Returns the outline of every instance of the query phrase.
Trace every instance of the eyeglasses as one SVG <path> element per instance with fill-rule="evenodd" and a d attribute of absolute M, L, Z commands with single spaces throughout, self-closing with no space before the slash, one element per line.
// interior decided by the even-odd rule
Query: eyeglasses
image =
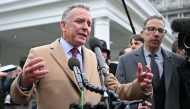
<path fill-rule="evenodd" d="M 165 35 L 167 31 L 168 30 L 161 29 L 163 28 L 158 28 L 158 29 L 155 27 L 146 27 L 148 28 L 144 28 L 144 30 L 147 29 L 149 33 L 150 32 L 152 33 L 156 32 L 157 29 L 159 31 L 157 32 L 161 35 Z"/>

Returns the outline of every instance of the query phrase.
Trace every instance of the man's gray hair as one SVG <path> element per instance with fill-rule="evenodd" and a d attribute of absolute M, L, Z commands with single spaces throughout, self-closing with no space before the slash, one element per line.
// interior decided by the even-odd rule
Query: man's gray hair
<path fill-rule="evenodd" d="M 71 10 L 75 8 L 82 8 L 87 10 L 90 11 L 90 7 L 87 5 L 83 3 L 75 3 L 73 4 L 68 7 L 67 8 L 63 13 L 61 21 L 68 21 L 68 19 L 70 15 Z"/>
<path fill-rule="evenodd" d="M 149 17 L 145 20 L 143 28 L 144 30 L 146 27 L 146 25 L 148 21 L 153 19 L 157 19 L 162 21 L 165 27 L 165 23 L 162 16 L 154 15 Z"/>

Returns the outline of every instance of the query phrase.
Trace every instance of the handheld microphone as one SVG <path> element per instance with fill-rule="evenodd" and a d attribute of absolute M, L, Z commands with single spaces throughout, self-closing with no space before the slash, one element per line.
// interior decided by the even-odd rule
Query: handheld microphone
<path fill-rule="evenodd" d="M 69 67 L 74 73 L 79 86 L 81 91 L 85 90 L 84 89 L 82 80 L 80 75 L 81 73 L 79 69 L 80 65 L 80 63 L 78 59 L 74 57 L 71 57 L 68 61 L 68 65 Z"/>
<path fill-rule="evenodd" d="M 98 62 L 99 68 L 100 69 L 102 70 L 103 75 L 106 75 L 106 68 L 105 70 L 106 66 L 105 68 L 105 63 L 103 58 L 101 50 L 102 46 L 100 40 L 99 39 L 94 37 L 95 38 L 92 38 L 89 42 L 90 47 L 93 52 L 95 52 Z"/>
<path fill-rule="evenodd" d="M 184 17 L 182 18 L 176 18 L 172 20 L 171 25 L 171 29 L 175 32 L 190 32 L 190 18 Z"/>

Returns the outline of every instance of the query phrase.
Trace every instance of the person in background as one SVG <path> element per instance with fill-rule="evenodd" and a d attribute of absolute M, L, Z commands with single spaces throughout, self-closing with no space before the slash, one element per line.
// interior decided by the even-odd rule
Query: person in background
<path fill-rule="evenodd" d="M 102 50 L 101 48 L 102 54 L 103 58 L 104 56 L 105 62 L 109 67 L 109 72 L 113 74 L 114 76 L 117 68 L 117 64 L 115 63 L 110 63 L 110 53 L 111 53 L 109 49 L 108 51 L 107 44 L 104 40 L 100 40 L 101 46 L 102 44 Z"/>
<path fill-rule="evenodd" d="M 80 64 L 80 68 L 81 72 L 84 72 L 89 83 L 101 88 L 97 62 L 98 64 L 97 58 L 95 53 L 85 47 L 84 45 L 90 37 L 91 30 L 92 24 L 92 19 L 89 10 L 89 6 L 82 3 L 76 3 L 69 6 L 63 13 L 62 18 L 60 24 L 63 36 L 50 44 L 38 47 L 33 48 L 32 47 L 30 51 L 22 72 L 17 77 L 13 82 L 11 86 L 11 94 L 14 101 L 19 104 L 23 104 L 26 103 L 36 95 L 37 107 L 39 109 L 69 109 L 69 105 L 75 102 L 81 102 L 81 91 L 76 80 L 74 72 L 69 68 L 68 63 L 69 58 L 75 57 L 79 60 Z M 114 76 L 109 71 L 109 69 L 105 62 L 106 69 L 108 88 L 116 92 L 122 100 L 129 100 L 144 99 L 152 96 L 152 92 L 152 84 L 151 84 L 153 76 L 150 67 L 146 66 L 146 71 L 142 73 L 142 67 L 139 62 L 138 67 L 134 68 L 139 70 L 136 73 L 137 77 L 133 82 L 127 84 L 120 84 Z M 84 103 L 89 102 L 93 104 L 97 104 L 101 99 L 102 95 L 90 91 L 85 89 L 84 92 Z"/>
<path fill-rule="evenodd" d="M 7 95 L 6 94 L 5 101 L 5 106 L 6 104 L 5 109 L 29 109 L 29 105 L 30 104 L 26 103 L 22 105 L 15 103 L 12 98 L 10 94 L 10 89 L 11 85 L 15 78 L 19 75 L 22 70 L 22 68 L 20 66 L 16 65 L 14 66 L 18 67 L 13 71 L 12 72 L 12 76 L 10 78 L 6 78 L 6 80 L 5 80 L 3 85 Z"/>
<path fill-rule="evenodd" d="M 123 54 L 131 52 L 131 50 L 132 50 L 130 46 L 127 46 L 123 47 L 123 49 L 119 52 L 119 56 L 123 55 Z"/>
<path fill-rule="evenodd" d="M 102 52 L 102 56 L 104 57 L 105 61 L 108 66 L 110 65 L 110 50 L 108 50 L 106 42 L 104 40 L 100 40 L 100 42 L 102 46 L 101 50 Z"/>
<path fill-rule="evenodd" d="M 165 29 L 165 24 L 163 19 L 161 16 L 153 15 L 155 16 L 151 16 L 145 20 L 143 30 L 139 33 L 141 33 L 142 38 L 144 38 L 144 45 L 135 50 L 131 51 L 131 52 L 121 56 L 119 60 L 119 62 L 116 73 L 116 77 L 121 84 L 129 83 L 133 81 L 134 80 L 136 75 L 135 72 L 138 70 L 134 68 L 139 64 L 136 63 L 140 63 L 144 66 L 148 65 L 151 66 L 151 70 L 154 75 L 152 85 L 153 83 L 153 98 L 149 100 L 148 101 L 152 104 L 151 109 L 186 109 L 190 108 L 188 97 L 187 88 L 185 83 L 179 75 L 176 68 L 179 63 L 185 59 L 183 57 L 172 52 L 170 52 L 166 50 L 160 46 L 162 42 L 167 31 Z"/>
<path fill-rule="evenodd" d="M 133 50 L 137 49 L 138 48 L 144 44 L 144 40 L 141 36 L 140 34 L 136 34 L 132 36 L 130 40 L 131 48 Z"/>
<path fill-rule="evenodd" d="M 172 47 L 172 52 L 176 53 L 184 57 L 184 60 L 186 58 L 186 54 L 185 49 L 180 49 L 178 46 L 178 40 L 177 40 L 173 42 Z M 190 100 L 190 83 L 188 86 L 188 94 Z M 186 78 L 190 77 L 190 76 L 185 75 L 185 79 Z M 189 72 L 186 74 L 190 75 Z M 188 61 L 185 63 L 190 63 Z M 178 68 L 180 66 L 179 64 Z M 183 74 L 185 74 L 184 72 Z M 186 70 L 186 72 L 187 72 L 187 71 Z M 179 72 L 178 71 L 178 73 L 179 73 Z M 181 72 L 180 71 L 180 73 L 181 73 Z"/>
<path fill-rule="evenodd" d="M 131 46 L 129 47 L 130 46 L 126 46 L 119 52 L 119 56 L 123 55 L 123 54 L 131 52 L 131 51 L 136 49 L 143 45 L 144 44 L 144 40 L 141 36 L 140 34 L 134 34 L 136 35 L 132 35 L 130 39 L 130 42 L 129 42 Z"/>
<path fill-rule="evenodd" d="M 185 58 L 186 57 L 185 54 L 185 49 L 179 49 L 178 44 L 178 40 L 177 40 L 173 42 L 172 47 L 172 52 L 176 53 L 184 57 Z"/>

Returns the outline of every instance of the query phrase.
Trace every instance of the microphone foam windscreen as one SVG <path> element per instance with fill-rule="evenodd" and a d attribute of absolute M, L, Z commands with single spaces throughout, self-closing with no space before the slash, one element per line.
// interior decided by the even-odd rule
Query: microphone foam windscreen
<path fill-rule="evenodd" d="M 101 50 L 102 46 L 102 45 L 99 39 L 94 37 L 89 41 L 89 45 L 92 51 L 94 51 L 95 46 L 96 47 L 99 47 Z"/>
<path fill-rule="evenodd" d="M 71 57 L 68 61 L 68 65 L 71 70 L 73 70 L 73 67 L 76 66 L 80 68 L 80 64 L 79 60 L 75 57 Z"/>
<path fill-rule="evenodd" d="M 190 18 L 184 17 L 182 18 L 176 18 L 172 20 L 171 25 L 171 29 L 175 32 L 189 32 L 190 30 Z"/>

